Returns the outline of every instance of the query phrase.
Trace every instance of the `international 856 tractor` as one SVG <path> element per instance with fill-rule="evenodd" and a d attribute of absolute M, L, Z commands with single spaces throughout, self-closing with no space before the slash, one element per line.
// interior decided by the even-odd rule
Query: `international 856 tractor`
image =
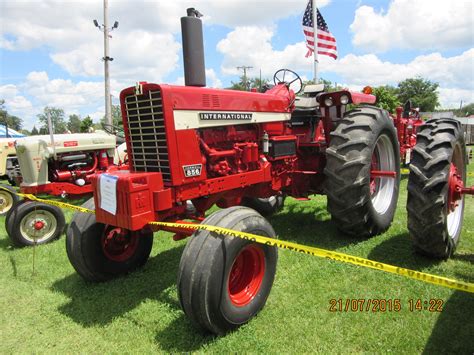
<path fill-rule="evenodd" d="M 243 200 L 285 195 L 303 199 L 312 194 L 327 194 L 328 208 L 333 220 L 341 231 L 360 237 L 374 236 L 388 229 L 393 219 L 397 203 L 400 177 L 399 149 L 395 127 L 386 111 L 365 104 L 346 112 L 347 104 L 375 103 L 375 96 L 347 91 L 324 93 L 322 85 L 305 86 L 303 97 L 294 96 L 302 87 L 302 81 L 295 73 L 285 69 L 277 72 L 274 77 L 275 85 L 264 93 L 235 91 L 205 88 L 205 77 L 202 32 L 202 23 L 193 9 L 188 9 L 188 16 L 181 18 L 182 27 L 186 86 L 159 85 L 143 82 L 122 91 L 120 97 L 130 170 L 121 170 L 91 177 L 94 197 L 84 205 L 95 210 L 95 214 L 76 213 L 68 228 L 66 244 L 69 259 L 77 272 L 85 279 L 91 281 L 104 281 L 129 272 L 145 264 L 151 251 L 153 233 L 159 229 L 175 233 L 175 240 L 192 235 L 189 229 L 153 226 L 148 222 L 157 221 L 173 222 L 189 220 L 275 238 L 275 232 L 269 222 L 256 211 L 241 205 Z M 223 334 L 250 320 L 264 305 L 272 287 L 277 263 L 277 251 L 275 247 L 200 230 L 190 238 L 181 257 L 178 279 L 178 296 L 185 314 L 198 326 L 212 333 Z M 206 217 L 205 212 L 215 204 L 222 208 Z"/>

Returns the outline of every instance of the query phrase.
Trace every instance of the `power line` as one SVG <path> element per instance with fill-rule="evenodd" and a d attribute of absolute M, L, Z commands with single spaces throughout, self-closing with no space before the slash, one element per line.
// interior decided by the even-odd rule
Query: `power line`
<path fill-rule="evenodd" d="M 94 25 L 104 34 L 104 56 L 102 59 L 104 62 L 104 70 L 105 92 L 105 110 L 106 122 L 112 126 L 111 105 L 110 85 L 109 68 L 109 61 L 114 61 L 109 55 L 109 38 L 111 37 L 108 33 L 119 27 L 117 26 L 120 24 L 116 20 L 111 28 L 108 27 L 108 0 L 103 0 L 104 16 L 104 23 L 101 25 L 99 25 L 97 20 L 93 20 Z"/>
<path fill-rule="evenodd" d="M 238 66 L 237 69 L 239 70 L 243 70 L 243 81 L 245 89 L 248 90 L 249 88 L 248 89 L 247 75 L 247 71 L 248 69 L 252 69 L 254 67 L 248 66 Z"/>

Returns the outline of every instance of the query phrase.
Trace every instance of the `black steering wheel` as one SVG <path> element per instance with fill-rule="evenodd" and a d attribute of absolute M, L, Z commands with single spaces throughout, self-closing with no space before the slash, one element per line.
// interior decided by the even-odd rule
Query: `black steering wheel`
<path fill-rule="evenodd" d="M 303 87 L 303 83 L 302 80 L 298 74 L 291 70 L 287 69 L 279 69 L 274 75 L 273 80 L 275 85 L 282 84 L 280 83 L 285 83 L 289 89 L 290 88 L 296 94 L 297 94 L 301 91 Z"/>
<path fill-rule="evenodd" d="M 103 123 L 101 124 L 104 131 L 112 135 L 114 135 L 118 137 L 119 138 L 125 139 L 125 136 L 124 131 L 122 127 L 116 126 L 112 124 L 107 123 Z"/>

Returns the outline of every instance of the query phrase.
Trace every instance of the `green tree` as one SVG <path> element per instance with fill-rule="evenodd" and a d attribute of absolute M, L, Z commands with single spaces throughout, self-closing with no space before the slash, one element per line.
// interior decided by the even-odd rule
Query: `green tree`
<path fill-rule="evenodd" d="M 72 133 L 77 133 L 81 131 L 81 118 L 79 115 L 73 114 L 69 116 L 69 119 L 67 123 L 67 129 Z"/>
<path fill-rule="evenodd" d="M 438 92 L 437 91 L 439 84 L 420 77 L 406 79 L 398 84 L 399 91 L 398 98 L 402 104 L 409 100 L 411 100 L 413 107 L 418 107 L 423 112 L 429 112 L 434 111 L 439 104 Z"/>
<path fill-rule="evenodd" d="M 64 119 L 65 115 L 63 109 L 52 107 L 45 107 L 42 114 L 38 114 L 37 116 L 39 120 L 42 125 L 40 132 L 42 130 L 46 132 L 46 135 L 49 131 L 48 128 L 48 124 L 47 115 L 49 111 L 54 131 L 55 134 L 66 133 L 66 123 Z"/>
<path fill-rule="evenodd" d="M 38 129 L 34 126 L 31 132 L 31 135 L 38 135 L 39 133 Z"/>
<path fill-rule="evenodd" d="M 85 133 L 89 132 L 89 128 L 93 126 L 93 122 L 89 115 L 88 116 L 84 118 L 80 124 L 80 132 Z"/>
<path fill-rule="evenodd" d="M 121 109 L 120 105 L 112 105 L 111 115 L 112 117 L 112 124 L 117 127 L 122 127 L 123 125 L 122 117 L 121 113 Z M 100 123 L 101 125 L 107 123 L 106 118 L 104 115 L 102 119 L 100 119 Z M 97 127 L 100 129 L 101 129 L 101 127 Z"/>
<path fill-rule="evenodd" d="M 13 129 L 19 131 L 22 129 L 22 125 L 23 121 L 21 118 L 8 114 L 8 113 L 4 105 L 5 105 L 5 101 L 4 99 L 0 99 L 0 124 L 5 125 L 5 123 L 8 127 Z"/>
<path fill-rule="evenodd" d="M 385 86 L 373 87 L 373 93 L 377 99 L 375 105 L 388 111 L 389 112 L 394 113 L 397 106 L 401 104 L 398 98 L 398 88 L 391 86 L 387 85 Z"/>
<path fill-rule="evenodd" d="M 256 88 L 258 92 L 261 88 L 263 89 L 266 85 L 270 84 L 270 80 L 266 78 L 264 78 L 260 79 L 259 77 L 249 78 L 246 79 L 247 83 L 247 87 L 246 88 L 245 82 L 245 78 L 241 75 L 240 80 L 238 83 L 231 82 L 232 86 L 228 88 L 233 90 L 248 91 L 251 89 Z"/>

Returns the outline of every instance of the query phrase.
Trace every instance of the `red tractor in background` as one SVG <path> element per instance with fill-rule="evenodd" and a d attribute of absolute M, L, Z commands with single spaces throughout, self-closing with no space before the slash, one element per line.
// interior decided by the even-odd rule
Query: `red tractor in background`
<path fill-rule="evenodd" d="M 393 219 L 397 203 L 400 177 L 399 148 L 395 127 L 387 112 L 366 104 L 346 112 L 347 104 L 375 103 L 375 96 L 347 91 L 324 93 L 322 85 L 305 86 L 303 98 L 294 95 L 302 89 L 302 81 L 296 73 L 286 69 L 278 71 L 273 78 L 275 86 L 263 93 L 213 89 L 205 88 L 205 76 L 202 25 L 197 12 L 188 8 L 188 16 L 181 18 L 186 86 L 159 85 L 143 82 L 122 91 L 120 96 L 130 170 L 120 170 L 91 177 L 94 197 L 83 206 L 96 210 L 94 214 L 76 213 L 68 227 L 66 244 L 68 257 L 76 271 L 85 279 L 91 281 L 105 281 L 145 265 L 151 251 L 153 233 L 159 229 L 172 232 L 177 240 L 192 234 L 188 228 L 150 226 L 151 221 L 175 222 L 192 219 L 197 222 L 275 238 L 275 232 L 269 222 L 256 211 L 240 205 L 243 200 L 285 195 L 307 200 L 310 194 L 327 194 L 329 212 L 340 230 L 358 237 L 374 236 L 388 229 Z M 223 334 L 250 320 L 264 305 L 272 287 L 277 264 L 277 248 L 202 230 L 194 233 L 188 242 L 181 258 L 178 279 L 178 296 L 184 312 L 200 327 L 215 334 Z M 215 204 L 223 209 L 205 217 L 205 212 Z"/>
<path fill-rule="evenodd" d="M 413 108 L 410 100 L 405 103 L 404 107 L 396 107 L 396 115 L 391 117 L 397 130 L 397 134 L 400 147 L 400 157 L 403 164 L 408 165 L 411 160 L 411 155 L 412 151 L 415 146 L 418 127 L 422 125 L 423 121 L 420 116 L 418 108 Z"/>

